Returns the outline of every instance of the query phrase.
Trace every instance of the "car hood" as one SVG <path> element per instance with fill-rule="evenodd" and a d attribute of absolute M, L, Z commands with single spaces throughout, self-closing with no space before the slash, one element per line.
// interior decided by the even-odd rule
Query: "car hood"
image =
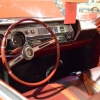
<path fill-rule="evenodd" d="M 54 0 L 55 1 L 51 0 L 41 0 L 43 1 L 39 0 L 0 0 L 0 13 L 1 11 L 0 16 L 0 18 L 17 18 L 28 17 L 47 18 L 62 18 L 63 16 L 62 12 L 61 14 L 61 9 L 63 9 L 63 6 L 60 5 L 62 5 L 64 1 L 62 0 L 60 1 L 62 2 L 57 2 Z M 58 9 L 60 6 L 60 10 Z"/>

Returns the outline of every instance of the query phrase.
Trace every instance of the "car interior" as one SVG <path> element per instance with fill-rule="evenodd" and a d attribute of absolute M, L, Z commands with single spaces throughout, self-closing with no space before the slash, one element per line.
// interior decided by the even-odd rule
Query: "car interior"
<path fill-rule="evenodd" d="M 12 93 L 15 94 L 19 93 L 22 96 L 26 98 L 27 99 L 19 99 L 15 97 L 11 97 L 11 93 L 10 92 L 6 93 L 6 91 L 4 87 L 0 85 L 0 95 L 0 100 L 7 100 L 1 98 L 2 97 L 1 93 L 5 93 L 6 94 L 5 99 L 7 96 L 11 98 L 8 100 L 65 100 L 99 100 L 100 96 L 100 18 L 99 18 L 92 23 L 95 27 L 83 28 L 79 19 L 76 19 L 75 23 L 73 24 L 64 24 L 64 18 L 47 19 L 45 18 L 41 19 L 30 17 L 27 17 L 23 18 L 19 18 L 13 21 L 14 22 L 9 22 L 9 18 L 4 22 L 0 21 L 0 43 L 1 47 L 0 52 L 1 53 L 0 58 L 0 84 L 2 82 L 11 88 Z M 17 91 L 17 93 L 13 92 L 13 90 Z M 86 21 L 84 25 L 88 24 L 86 23 Z"/>

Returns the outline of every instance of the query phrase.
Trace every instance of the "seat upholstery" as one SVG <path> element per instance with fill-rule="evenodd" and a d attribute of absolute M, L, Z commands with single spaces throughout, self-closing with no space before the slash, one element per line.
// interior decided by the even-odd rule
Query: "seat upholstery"
<path fill-rule="evenodd" d="M 89 100 L 100 100 L 100 92 L 92 96 Z"/>
<path fill-rule="evenodd" d="M 71 76 L 66 77 L 57 81 L 53 83 L 49 84 L 46 85 L 35 89 L 27 92 L 22 95 L 28 98 L 28 100 L 41 100 L 39 99 L 44 100 L 87 100 L 89 98 L 88 95 L 87 91 L 81 79 L 77 76 L 75 76 L 71 75 Z"/>
<path fill-rule="evenodd" d="M 88 77 L 88 79 L 91 79 L 88 81 L 87 79 L 87 83 L 89 83 L 90 80 L 90 84 L 92 80 L 92 84 L 94 82 L 95 85 L 90 85 L 94 92 L 95 93 L 97 94 L 94 95 L 89 99 L 89 91 L 87 89 L 86 85 L 83 83 L 86 81 L 83 81 L 82 77 L 78 76 L 71 75 L 62 79 L 59 80 L 53 83 L 49 84 L 46 85 L 35 89 L 27 92 L 22 95 L 26 97 L 30 100 L 40 100 L 38 99 L 45 100 L 57 100 L 55 99 L 59 100 L 99 100 L 100 96 L 100 91 L 99 93 L 100 89 L 100 67 L 96 67 L 89 70 L 85 71 L 80 75 L 82 75 L 84 75 Z M 97 88 L 95 87 L 96 85 L 97 87 Z"/>

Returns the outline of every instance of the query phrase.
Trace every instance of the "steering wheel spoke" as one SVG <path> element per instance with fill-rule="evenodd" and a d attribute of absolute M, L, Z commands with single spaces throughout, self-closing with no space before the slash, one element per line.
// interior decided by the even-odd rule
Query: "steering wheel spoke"
<path fill-rule="evenodd" d="M 23 55 L 24 54 L 21 54 L 19 55 L 8 62 L 10 67 L 12 67 L 18 63 L 24 58 Z"/>
<path fill-rule="evenodd" d="M 55 39 L 51 39 L 47 41 L 40 44 L 40 45 L 33 47 L 33 51 L 35 52 L 39 50 L 52 44 L 55 43 Z"/>

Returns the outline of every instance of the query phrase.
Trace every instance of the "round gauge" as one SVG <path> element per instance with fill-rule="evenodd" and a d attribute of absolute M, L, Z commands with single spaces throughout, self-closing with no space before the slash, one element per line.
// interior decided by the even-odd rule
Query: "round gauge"
<path fill-rule="evenodd" d="M 25 41 L 25 37 L 23 33 L 21 32 L 14 32 L 12 36 L 12 40 L 11 38 L 13 47 L 19 47 L 23 45 L 24 45 Z"/>
<path fill-rule="evenodd" d="M 67 41 L 72 40 L 74 34 L 72 33 L 67 33 L 66 35 L 66 39 Z"/>
<path fill-rule="evenodd" d="M 0 35 L 0 47 L 2 42 L 4 36 L 1 34 Z"/>

